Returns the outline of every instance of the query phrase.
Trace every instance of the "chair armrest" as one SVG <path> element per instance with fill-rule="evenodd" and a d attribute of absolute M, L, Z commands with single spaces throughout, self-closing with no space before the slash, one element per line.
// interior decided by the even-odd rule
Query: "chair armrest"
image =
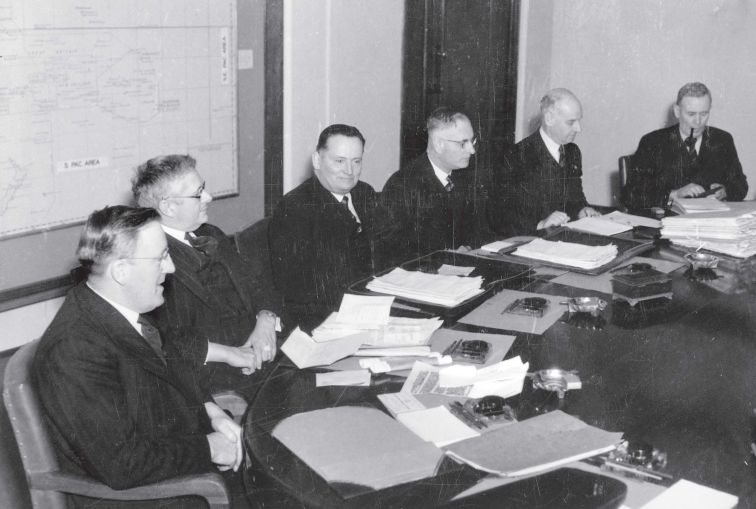
<path fill-rule="evenodd" d="M 74 474 L 59 471 L 34 474 L 30 475 L 28 481 L 31 489 L 53 491 L 114 500 L 143 500 L 160 499 L 184 496 L 198 496 L 206 499 L 210 507 L 228 507 L 230 503 L 225 483 L 222 477 L 216 473 L 210 473 L 182 476 L 147 485 L 121 490 L 115 490 L 90 478 Z"/>

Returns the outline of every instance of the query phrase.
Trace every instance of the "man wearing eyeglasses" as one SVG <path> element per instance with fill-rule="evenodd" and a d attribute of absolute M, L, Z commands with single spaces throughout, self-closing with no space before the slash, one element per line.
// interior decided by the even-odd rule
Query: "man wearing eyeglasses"
<path fill-rule="evenodd" d="M 253 362 L 241 370 L 245 375 L 261 367 L 263 362 L 272 360 L 276 352 L 276 313 L 259 309 L 253 297 L 255 283 L 237 251 L 222 230 L 208 223 L 208 206 L 212 200 L 196 167 L 196 161 L 190 155 L 167 155 L 153 158 L 138 167 L 132 183 L 134 198 L 140 206 L 153 208 L 159 212 L 161 225 L 167 236 L 169 250 L 176 267 L 175 273 L 167 279 L 165 286 L 165 305 L 153 311 L 154 318 L 169 343 L 181 354 L 203 353 L 193 345 L 200 344 L 211 350 L 219 345 L 241 349 L 245 355 L 250 347 L 254 353 Z M 210 362 L 200 372 L 203 384 L 213 390 L 233 389 L 249 397 L 255 392 L 259 380 L 240 376 L 239 370 L 220 363 Z"/>
<path fill-rule="evenodd" d="M 241 429 L 213 401 L 209 394 L 197 386 L 191 369 L 182 359 L 164 353 L 160 336 L 144 315 L 163 303 L 163 286 L 166 276 L 175 270 L 156 210 L 115 206 L 91 213 L 82 233 L 77 252 L 82 267 L 88 272 L 87 280 L 72 289 L 40 341 L 33 364 L 33 374 L 44 414 L 64 470 L 89 475 L 115 489 L 123 489 L 155 482 L 178 476 L 213 471 L 214 465 L 223 470 L 238 469 L 242 460 Z"/>
<path fill-rule="evenodd" d="M 441 107 L 432 112 L 427 121 L 428 140 L 426 153 L 421 155 L 392 175 L 387 181 L 381 194 L 381 202 L 389 212 L 386 232 L 382 238 L 382 252 L 391 265 L 421 256 L 440 249 L 456 249 L 462 247 L 477 247 L 489 240 L 490 234 L 487 221 L 487 191 L 482 172 L 475 168 L 468 169 L 471 158 L 476 152 L 477 139 L 469 119 L 464 113 L 445 107 Z"/>
<path fill-rule="evenodd" d="M 508 196 L 509 218 L 511 231 L 516 234 L 533 233 L 538 230 L 564 224 L 572 219 L 601 215 L 587 204 L 582 185 L 582 162 L 580 149 L 574 142 L 576 135 L 581 131 L 582 107 L 576 96 L 567 89 L 557 88 L 546 93 L 540 102 L 541 118 L 541 128 L 515 145 L 511 162 L 511 173 L 503 172 L 498 175 L 500 179 L 496 194 Z"/>

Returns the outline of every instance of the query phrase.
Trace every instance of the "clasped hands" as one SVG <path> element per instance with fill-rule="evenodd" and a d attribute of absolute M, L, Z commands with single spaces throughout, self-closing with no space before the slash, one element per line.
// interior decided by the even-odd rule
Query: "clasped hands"
<path fill-rule="evenodd" d="M 726 199 L 727 195 L 725 187 L 721 184 L 715 183 L 711 184 L 708 191 L 702 186 L 694 183 L 690 183 L 682 187 L 672 191 L 669 196 L 670 201 L 676 198 L 683 198 L 698 197 L 705 194 L 710 191 L 709 197 L 711 197 L 721 201 Z"/>
<path fill-rule="evenodd" d="M 210 418 L 211 426 L 214 431 L 206 435 L 210 449 L 211 461 L 217 466 L 220 471 L 225 471 L 229 470 L 238 471 L 244 457 L 241 427 L 235 422 L 216 404 L 212 402 L 206 402 L 205 407 L 208 417 Z"/>

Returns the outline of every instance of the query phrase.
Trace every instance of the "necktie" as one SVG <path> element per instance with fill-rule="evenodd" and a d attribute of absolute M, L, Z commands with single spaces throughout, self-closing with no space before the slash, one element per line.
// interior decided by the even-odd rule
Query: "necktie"
<path fill-rule="evenodd" d="M 354 215 L 349 208 L 349 199 L 346 195 L 342 197 L 341 204 L 345 208 L 346 208 L 353 220 L 356 226 L 356 229 L 357 233 L 361 233 L 362 229 L 361 224 Z"/>
<path fill-rule="evenodd" d="M 696 157 L 697 154 L 695 149 L 696 141 L 693 133 L 695 129 L 691 128 L 690 134 L 684 141 L 687 148 L 688 152 L 692 157 Z"/>
<path fill-rule="evenodd" d="M 166 363 L 165 356 L 162 350 L 162 340 L 159 332 L 143 315 L 139 315 L 137 322 L 141 325 L 141 333 L 144 339 L 163 362 L 164 364 Z"/>
<path fill-rule="evenodd" d="M 218 242 L 215 238 L 208 236 L 194 236 L 187 232 L 185 235 L 185 239 L 196 249 L 212 259 L 217 251 Z"/>
<path fill-rule="evenodd" d="M 565 152 L 564 145 L 560 145 L 559 148 L 559 159 L 558 163 L 560 167 L 564 168 L 566 164 L 566 157 Z"/>
<path fill-rule="evenodd" d="M 449 192 L 453 191 L 454 185 L 451 179 L 451 178 L 450 174 L 446 179 L 446 185 L 444 186 L 446 191 Z"/>

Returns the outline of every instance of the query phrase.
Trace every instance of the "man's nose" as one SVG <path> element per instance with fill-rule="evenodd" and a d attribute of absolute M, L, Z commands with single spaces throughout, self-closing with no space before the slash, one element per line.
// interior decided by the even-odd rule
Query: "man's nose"
<path fill-rule="evenodd" d="M 207 191 L 203 189 L 202 193 L 201 194 L 201 202 L 206 203 L 212 202 L 213 198 L 211 194 Z"/>
<path fill-rule="evenodd" d="M 575 132 L 579 133 L 582 132 L 582 126 L 580 122 L 578 121 L 577 120 L 574 124 L 574 128 Z"/>
<path fill-rule="evenodd" d="M 162 272 L 166 274 L 174 273 L 175 271 L 175 266 L 170 256 L 168 256 L 162 265 Z"/>
<path fill-rule="evenodd" d="M 344 166 L 344 172 L 348 175 L 352 175 L 354 171 L 353 167 L 353 163 L 349 162 L 346 162 Z"/>
<path fill-rule="evenodd" d="M 472 142 L 468 142 L 465 146 L 467 147 L 467 151 L 472 155 L 476 153 L 476 149 L 474 144 Z"/>

